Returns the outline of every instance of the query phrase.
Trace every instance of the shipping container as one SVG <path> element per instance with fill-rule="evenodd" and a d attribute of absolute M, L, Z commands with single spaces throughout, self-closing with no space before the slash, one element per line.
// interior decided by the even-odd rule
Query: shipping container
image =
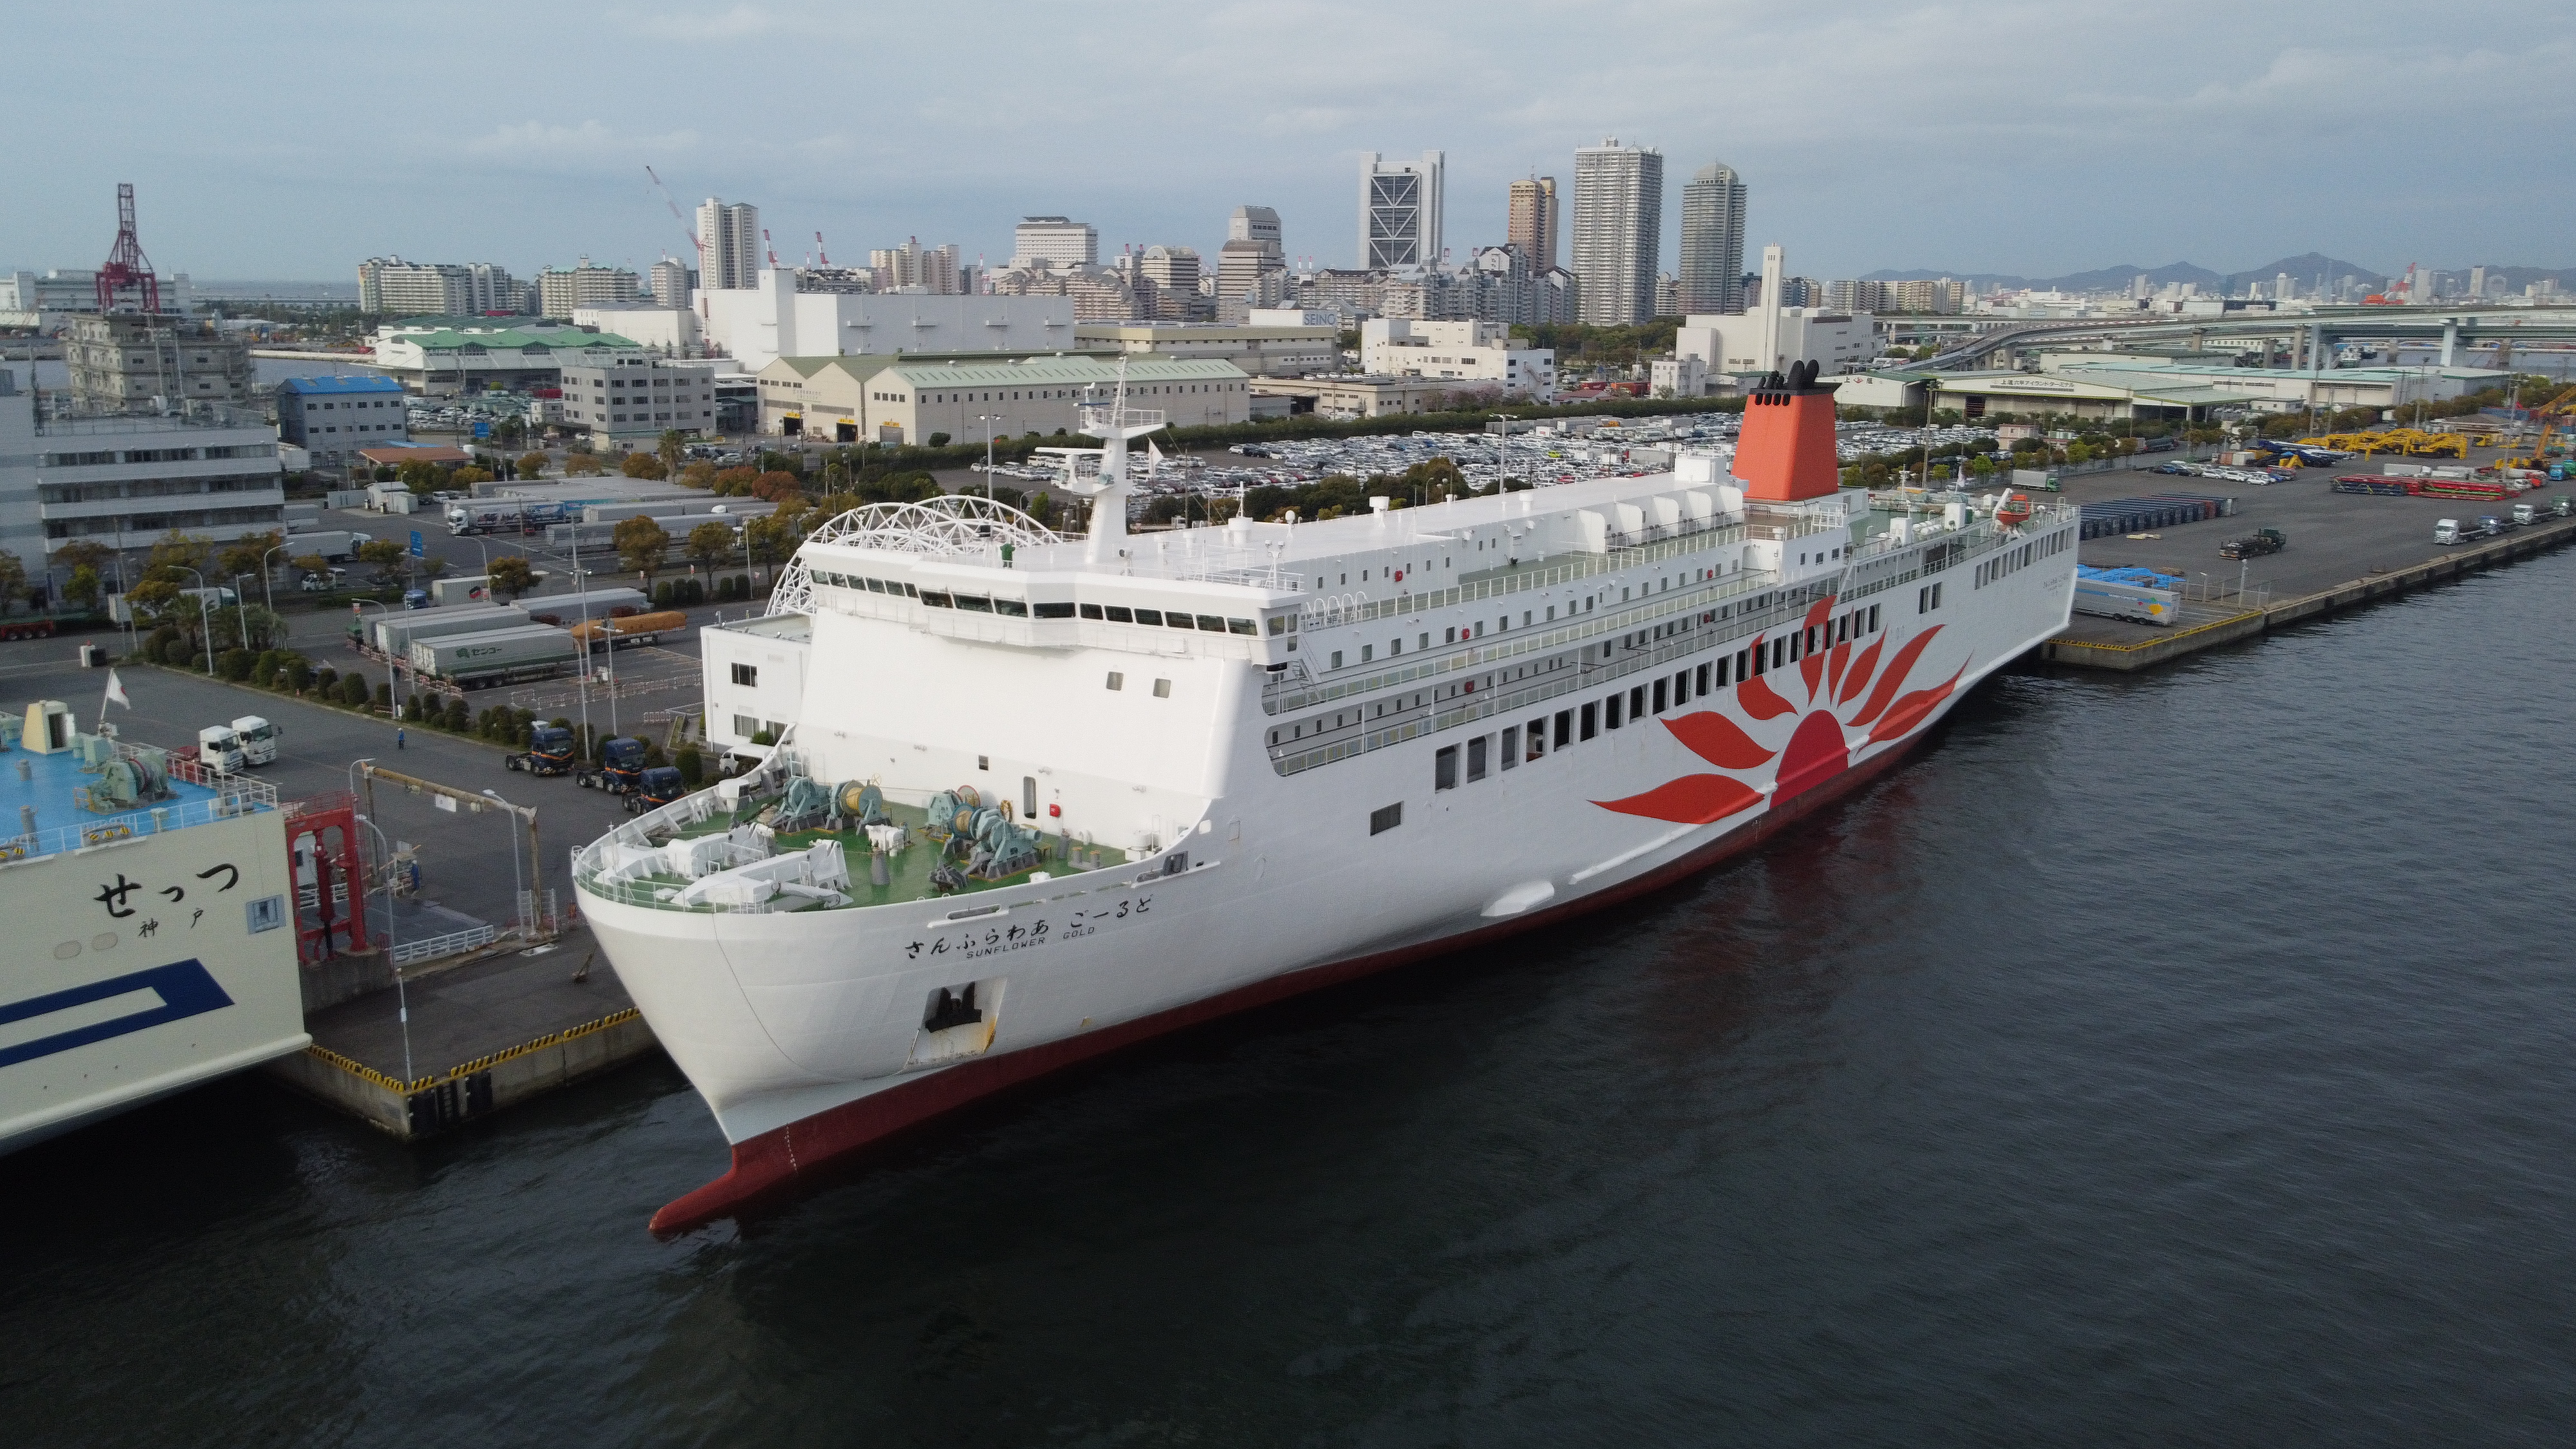
<path fill-rule="evenodd" d="M 685 614 L 678 611 L 659 611 L 620 618 L 601 619 L 596 617 L 586 623 L 575 622 L 568 626 L 575 638 L 587 642 L 595 651 L 605 641 L 613 641 L 615 647 L 623 648 L 658 642 L 663 635 L 680 632 L 688 626 Z"/>
<path fill-rule="evenodd" d="M 470 607 L 431 608 L 366 619 L 366 637 L 371 646 L 388 657 L 401 657 L 414 640 L 507 628 L 523 627 L 531 622 L 526 611 L 515 606 L 487 605 Z"/>
<path fill-rule="evenodd" d="M 567 630 L 541 625 L 526 626 L 421 639 L 409 645 L 408 662 L 416 673 L 470 688 L 498 680 L 539 677 L 569 669 L 583 652 Z"/>
<path fill-rule="evenodd" d="M 621 607 L 631 613 L 644 613 L 651 607 L 649 598 L 639 590 L 622 587 L 604 587 L 576 592 L 526 597 L 518 602 L 534 621 L 570 625 L 584 619 L 613 617 Z"/>

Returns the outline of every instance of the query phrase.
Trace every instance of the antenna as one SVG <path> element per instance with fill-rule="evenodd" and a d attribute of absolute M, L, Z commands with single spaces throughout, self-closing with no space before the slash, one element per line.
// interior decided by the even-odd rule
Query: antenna
<path fill-rule="evenodd" d="M 119 293 L 136 292 L 142 313 L 160 313 L 157 277 L 139 245 L 136 228 L 135 192 L 132 183 L 119 183 L 117 190 L 119 229 L 109 257 L 96 275 L 95 288 L 100 312 L 118 311 Z"/>

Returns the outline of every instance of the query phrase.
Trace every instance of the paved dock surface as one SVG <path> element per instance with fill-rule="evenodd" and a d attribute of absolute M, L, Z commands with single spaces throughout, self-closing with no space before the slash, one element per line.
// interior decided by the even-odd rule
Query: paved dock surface
<path fill-rule="evenodd" d="M 404 989 L 410 1004 L 410 1059 L 413 1076 L 435 1075 L 478 1057 L 629 1009 L 633 1004 L 586 930 L 576 929 L 532 956 L 515 947 L 469 964 L 410 977 Z M 313 1014 L 307 1022 L 316 1044 L 395 1078 L 404 1076 L 404 1027 L 398 1016 L 396 993 L 376 992 Z M 573 980 L 587 960 L 587 981 Z"/>

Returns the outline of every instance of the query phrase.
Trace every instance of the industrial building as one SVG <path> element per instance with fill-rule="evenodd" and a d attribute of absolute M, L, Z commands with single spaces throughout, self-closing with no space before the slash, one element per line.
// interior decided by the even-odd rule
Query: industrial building
<path fill-rule="evenodd" d="M 716 405 L 712 364 L 631 354 L 571 363 L 561 369 L 560 423 L 587 431 L 594 447 L 620 451 L 654 448 L 665 431 L 710 434 L 716 431 Z M 549 408 L 547 421 L 556 421 L 558 409 Z"/>
<path fill-rule="evenodd" d="M 1445 153 L 1427 150 L 1418 161 L 1383 161 L 1378 153 L 1365 153 L 1361 159 L 1358 250 L 1360 268 L 1370 270 L 1435 266 L 1441 259 L 1444 199 Z"/>
<path fill-rule="evenodd" d="M 699 293 L 708 341 L 756 374 L 781 356 L 984 352 L 1024 354 L 1072 348 L 1076 309 L 1072 299 L 1063 297 L 953 296 L 798 292 L 791 273 L 765 268 L 753 289 Z"/>
<path fill-rule="evenodd" d="M 624 336 L 567 326 L 500 326 L 487 319 L 412 319 L 380 329 L 372 340 L 374 366 L 393 376 L 410 391 L 427 396 L 491 390 L 527 392 L 555 385 L 567 363 L 604 361 L 616 356 L 642 353 L 637 343 Z"/>
<path fill-rule="evenodd" d="M 49 554 L 73 540 L 85 540 L 121 550 L 146 546 L 174 529 L 219 542 L 283 528 L 284 497 L 277 436 L 259 416 L 228 407 L 201 403 L 180 416 L 42 416 L 33 393 L 18 388 L 13 372 L 0 368 L 0 547 L 17 556 L 31 580 L 47 579 Z"/>
<path fill-rule="evenodd" d="M 1296 376 L 1336 370 L 1341 366 L 1339 329 L 1333 325 L 1129 322 L 1113 324 L 1080 322 L 1073 328 L 1077 351 L 1147 357 L 1223 361 L 1250 376 Z"/>
<path fill-rule="evenodd" d="M 1487 384 L 1499 389 L 1502 396 L 1545 402 L 1555 399 L 1556 375 L 1553 349 L 1514 346 L 1507 325 L 1477 320 L 1435 321 L 1388 318 L 1365 321 L 1361 328 L 1362 367 L 1367 374 Z"/>
<path fill-rule="evenodd" d="M 255 379 L 245 340 L 224 335 L 214 325 L 169 313 L 117 313 L 77 315 L 67 323 L 64 349 L 74 406 L 89 411 L 170 411 L 186 403 L 248 404 Z"/>
<path fill-rule="evenodd" d="M 1708 377 L 1744 378 L 1785 371 L 1794 363 L 1813 363 L 1824 373 L 1849 372 L 1879 355 L 1880 346 L 1874 317 L 1807 306 L 1784 306 L 1778 300 L 1786 294 L 1784 252 L 1777 246 L 1765 247 L 1762 293 L 1743 314 L 1688 314 L 1676 334 L 1676 358 L 1698 360 Z"/>
<path fill-rule="evenodd" d="M 1654 315 L 1654 285 L 1660 247 L 1664 160 L 1659 150 L 1622 145 L 1614 137 L 1576 152 L 1571 270 L 1580 279 L 1579 318 L 1587 326 L 1625 326 L 1647 321 Z"/>
<path fill-rule="evenodd" d="M 1346 419 L 1441 411 L 1464 393 L 1488 390 L 1437 379 L 1342 374 L 1293 378 L 1257 378 L 1248 383 L 1253 416 L 1268 419 L 1311 413 L 1326 418 Z"/>
<path fill-rule="evenodd" d="M 761 432 L 841 442 L 921 443 L 940 433 L 956 443 L 981 438 L 1069 432 L 1077 425 L 1077 409 L 1085 403 L 1106 403 L 1123 381 L 1128 404 L 1163 411 L 1175 428 L 1248 421 L 1251 401 L 1244 372 L 1223 361 L 1147 358 L 1116 359 L 1074 354 L 998 357 L 986 352 L 941 357 L 880 355 L 780 357 L 760 371 Z"/>
<path fill-rule="evenodd" d="M 2413 403 L 2446 401 L 2503 383 L 2510 373 L 2471 367 L 2364 367 L 2315 370 L 2246 368 L 2223 363 L 2138 354 L 2065 350 L 2044 352 L 2040 372 L 1996 371 L 1918 374 L 1931 389 L 1934 408 L 1955 408 L 1968 418 L 2062 414 L 2079 418 L 2204 420 L 2221 410 L 2273 413 L 2357 407 L 2399 409 Z"/>
<path fill-rule="evenodd" d="M 575 327 L 623 336 L 647 350 L 669 357 L 703 356 L 704 338 L 696 312 L 688 306 L 640 302 L 628 305 L 575 308 L 570 320 Z"/>
<path fill-rule="evenodd" d="M 381 375 L 352 374 L 287 379 L 277 386 L 278 437 L 285 443 L 305 449 L 312 463 L 334 468 L 349 467 L 361 448 L 409 444 L 407 398 L 399 382 Z"/>

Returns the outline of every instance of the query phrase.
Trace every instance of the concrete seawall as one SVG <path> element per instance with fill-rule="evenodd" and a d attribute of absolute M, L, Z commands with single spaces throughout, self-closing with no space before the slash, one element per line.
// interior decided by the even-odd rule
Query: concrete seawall
<path fill-rule="evenodd" d="M 2576 542 L 2576 519 L 2559 519 L 2511 531 L 2501 538 L 2449 551 L 2411 567 L 2375 573 L 2330 588 L 2234 613 L 2217 610 L 2218 616 L 2168 634 L 2151 634 L 2141 626 L 2136 632 L 2146 637 L 2114 641 L 2062 635 L 2043 644 L 2039 656 L 2048 662 L 2125 672 L 2149 669 L 2181 657 L 2267 631 L 2431 585 Z"/>
<path fill-rule="evenodd" d="M 314 1096 L 395 1137 L 414 1141 L 632 1060 L 659 1046 L 639 1012 L 631 1008 L 406 1083 L 320 1045 L 270 1063 L 261 1069 L 303 1093 Z"/>

